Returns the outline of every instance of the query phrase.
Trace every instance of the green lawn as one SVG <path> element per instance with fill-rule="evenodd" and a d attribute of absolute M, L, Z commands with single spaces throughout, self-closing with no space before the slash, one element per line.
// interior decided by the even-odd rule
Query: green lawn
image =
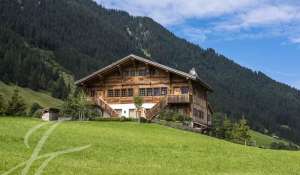
<path fill-rule="evenodd" d="M 284 140 L 280 139 L 277 139 L 267 135 L 251 130 L 250 132 L 251 138 L 252 140 L 256 141 L 256 144 L 258 147 L 261 146 L 265 148 L 270 148 L 272 142 L 281 142 L 285 144 L 288 144 L 288 142 Z"/>
<path fill-rule="evenodd" d="M 74 121 L 70 122 L 65 122 L 58 126 L 51 135 L 42 149 L 41 154 L 92 144 L 88 149 L 77 152 L 61 155 L 51 161 L 42 174 L 54 175 L 59 174 L 69 175 L 73 174 L 96 175 L 100 174 L 109 175 L 132 174 L 156 174 L 185 175 L 192 174 L 215 175 L 293 175 L 300 174 L 300 152 L 278 151 L 244 146 L 220 140 L 203 135 L 174 129 L 154 124 L 140 124 L 132 122 L 82 122 Z M 39 119 L 23 118 L 14 118 L 0 117 L 0 175 L 20 163 L 29 159 L 35 146 L 44 132 L 53 125 L 49 124 L 35 132 L 30 138 L 29 143 L 31 148 L 27 149 L 23 142 L 24 136 L 29 129 L 41 123 Z M 34 174 L 35 170 L 42 164 L 45 159 L 34 161 L 29 174 Z M 20 174 L 23 168 L 20 168 L 11 174 Z"/>
<path fill-rule="evenodd" d="M 28 108 L 30 108 L 31 104 L 35 102 L 39 103 L 41 106 L 46 107 L 57 107 L 61 105 L 62 103 L 62 101 L 58 99 L 52 97 L 48 94 L 47 93 L 34 91 L 28 88 L 24 88 L 16 86 L 10 85 L 8 85 L 0 81 L 0 94 L 3 96 L 7 104 L 7 102 L 11 97 L 15 88 L 19 90 L 20 97 L 21 96 L 23 97 Z"/>

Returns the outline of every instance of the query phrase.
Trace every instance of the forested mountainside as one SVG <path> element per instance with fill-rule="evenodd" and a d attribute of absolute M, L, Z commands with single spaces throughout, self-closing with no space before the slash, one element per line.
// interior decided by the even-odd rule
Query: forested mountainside
<path fill-rule="evenodd" d="M 142 56 L 181 70 L 187 71 L 195 67 L 201 78 L 212 86 L 215 92 L 209 96 L 215 111 L 226 113 L 234 119 L 244 116 L 250 121 L 252 128 L 263 132 L 267 131 L 300 143 L 300 91 L 275 81 L 260 72 L 254 72 L 249 69 L 242 67 L 211 49 L 204 49 L 179 38 L 151 19 L 146 17 L 133 17 L 122 11 L 108 10 L 89 0 L 1 0 L 0 9 L 1 43 L 0 47 L 1 81 L 16 83 L 22 86 L 26 86 L 35 89 L 43 89 L 52 91 L 54 95 L 64 98 L 69 89 L 66 79 L 63 75 L 71 74 L 77 79 L 131 53 Z M 59 91 L 63 94 L 54 94 Z"/>

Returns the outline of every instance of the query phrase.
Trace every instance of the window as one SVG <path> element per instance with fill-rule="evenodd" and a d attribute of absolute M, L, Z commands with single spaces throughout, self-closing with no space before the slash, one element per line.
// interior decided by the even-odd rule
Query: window
<path fill-rule="evenodd" d="M 161 95 L 164 95 L 162 96 L 167 95 L 167 87 L 162 87 L 161 90 Z"/>
<path fill-rule="evenodd" d="M 108 97 L 113 97 L 114 95 L 113 90 L 111 89 L 109 90 L 108 91 Z"/>
<path fill-rule="evenodd" d="M 145 69 L 140 69 L 138 72 L 138 76 L 145 76 L 146 74 Z"/>
<path fill-rule="evenodd" d="M 136 75 L 135 72 L 136 74 L 135 70 L 130 70 L 129 72 L 129 76 L 136 76 Z"/>
<path fill-rule="evenodd" d="M 127 89 L 122 89 L 121 91 L 121 95 L 122 97 L 126 97 L 127 95 Z"/>
<path fill-rule="evenodd" d="M 129 76 L 129 72 L 130 71 L 126 70 L 123 72 L 123 76 Z"/>
<path fill-rule="evenodd" d="M 156 69 L 151 69 L 150 71 L 150 75 L 159 75 L 159 71 Z"/>
<path fill-rule="evenodd" d="M 140 88 L 139 91 L 139 95 L 141 96 L 145 96 L 146 95 L 145 88 Z"/>
<path fill-rule="evenodd" d="M 197 118 L 198 119 L 199 119 L 203 120 L 204 118 L 204 112 L 200 110 L 193 108 L 193 116 Z"/>
<path fill-rule="evenodd" d="M 181 87 L 181 94 L 188 94 L 189 92 L 189 87 Z"/>
<path fill-rule="evenodd" d="M 199 111 L 199 117 L 200 119 L 204 119 L 204 112 L 203 111 Z"/>
<path fill-rule="evenodd" d="M 153 95 L 156 96 L 160 96 L 160 88 L 154 88 L 153 91 Z"/>
<path fill-rule="evenodd" d="M 115 89 L 114 92 L 114 96 L 116 97 L 120 97 L 120 89 Z"/>
<path fill-rule="evenodd" d="M 133 95 L 133 89 L 131 88 L 128 89 L 128 94 L 126 94 L 130 97 L 134 96 Z"/>
<path fill-rule="evenodd" d="M 152 90 L 154 89 L 150 88 L 147 88 L 147 96 L 152 96 Z"/>

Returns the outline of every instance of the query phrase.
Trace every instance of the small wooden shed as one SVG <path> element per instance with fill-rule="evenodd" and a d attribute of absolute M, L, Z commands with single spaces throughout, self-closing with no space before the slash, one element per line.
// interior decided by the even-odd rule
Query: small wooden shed
<path fill-rule="evenodd" d="M 58 120 L 59 114 L 59 109 L 55 108 L 47 108 L 43 110 L 42 115 L 42 120 L 47 121 L 51 121 Z"/>

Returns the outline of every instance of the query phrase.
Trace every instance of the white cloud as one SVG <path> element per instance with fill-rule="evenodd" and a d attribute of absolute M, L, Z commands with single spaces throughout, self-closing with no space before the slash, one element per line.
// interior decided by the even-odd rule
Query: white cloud
<path fill-rule="evenodd" d="M 123 1 L 115 0 L 95 0 L 99 3 L 109 8 L 127 10 L 131 15 L 142 16 L 147 16 L 151 17 L 157 21 L 164 25 L 172 25 L 180 23 L 187 19 L 192 18 L 202 18 L 217 17 L 222 15 L 231 14 L 239 11 L 244 8 L 248 8 L 258 4 L 266 0 L 221 0 L 223 1 L 215 0 L 153 0 L 121 0 Z"/>
<path fill-rule="evenodd" d="M 259 7 L 258 7 L 237 15 L 236 17 L 232 17 L 230 20 L 222 22 L 217 25 L 217 28 L 223 30 L 227 30 L 231 31 L 234 30 L 238 30 L 242 28 L 246 28 L 266 26 L 273 25 L 282 25 L 299 20 L 300 18 L 300 8 L 298 7 L 293 6 L 289 5 L 282 5 L 278 6 L 274 5 L 267 5 Z"/>
<path fill-rule="evenodd" d="M 300 37 L 295 37 L 293 38 L 289 38 L 289 40 L 293 43 L 300 44 Z"/>
<path fill-rule="evenodd" d="M 297 0 L 158 0 L 94 0 L 108 8 L 119 9 L 124 10 L 135 16 L 148 16 L 167 27 L 174 26 L 179 26 L 180 32 L 190 40 L 193 42 L 200 43 L 204 41 L 212 35 L 217 36 L 225 40 L 243 39 L 248 38 L 253 39 L 258 38 L 284 36 L 289 43 L 300 44 L 300 2 Z M 190 19 L 199 21 L 197 27 L 187 23 Z M 205 27 L 200 25 L 204 21 L 206 23 Z"/>

